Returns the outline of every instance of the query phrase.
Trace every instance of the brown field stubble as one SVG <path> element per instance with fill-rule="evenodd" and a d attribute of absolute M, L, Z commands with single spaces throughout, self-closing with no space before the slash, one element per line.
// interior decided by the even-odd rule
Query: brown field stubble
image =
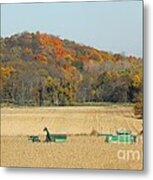
<path fill-rule="evenodd" d="M 142 120 L 136 119 L 133 114 L 133 106 L 113 105 L 112 106 L 96 107 L 36 107 L 8 108 L 6 107 L 1 109 L 1 166 L 30 167 L 42 167 L 65 168 L 85 168 L 108 169 L 143 169 L 143 145 L 140 137 L 138 138 L 138 142 L 134 144 L 112 144 L 106 143 L 104 137 L 98 137 L 95 135 L 90 136 L 92 131 L 99 132 L 115 133 L 116 130 L 121 129 L 129 129 L 136 135 L 142 128 Z M 68 133 L 68 142 L 64 143 L 44 143 L 45 135 L 43 131 L 42 131 L 45 126 L 53 133 Z M 28 140 L 28 135 L 34 135 L 40 135 L 41 143 L 30 143 Z M 131 154 L 127 154 L 130 152 L 139 152 L 140 157 L 134 156 Z M 117 155 L 121 152 L 119 156 Z"/>

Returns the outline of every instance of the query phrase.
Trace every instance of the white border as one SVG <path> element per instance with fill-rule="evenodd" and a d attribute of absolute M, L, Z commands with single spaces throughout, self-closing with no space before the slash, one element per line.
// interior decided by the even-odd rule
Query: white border
<path fill-rule="evenodd" d="M 144 95 L 145 101 L 145 171 L 125 171 L 103 170 L 89 170 L 67 169 L 49 169 L 17 168 L 19 169 L 13 168 L 0 168 L 0 178 L 6 180 L 4 179 L 21 180 L 33 179 L 42 180 L 53 179 L 74 180 L 80 178 L 84 178 L 90 180 L 106 178 L 109 180 L 114 178 L 118 180 L 129 180 L 129 178 L 139 179 L 140 180 L 145 178 L 149 179 L 153 179 L 153 139 L 152 141 L 153 135 L 153 116 L 151 112 L 153 108 L 153 86 L 152 82 L 153 74 L 153 38 L 151 32 L 153 32 L 153 4 L 152 0 L 144 0 L 145 7 L 144 18 L 145 23 L 144 24 L 144 51 L 145 49 L 144 56 L 144 63 L 145 61 L 144 67 L 145 79 L 144 77 L 145 83 L 144 81 L 145 91 Z M 34 1 L 30 0 L 0 0 L 0 3 L 4 3 L 25 2 L 54 2 L 71 1 L 69 0 L 45 0 L 47 1 L 39 0 Z M 76 0 L 74 1 L 80 1 Z M 89 0 L 87 1 L 93 1 Z M 73 1 L 75 0 L 70 0 Z"/>

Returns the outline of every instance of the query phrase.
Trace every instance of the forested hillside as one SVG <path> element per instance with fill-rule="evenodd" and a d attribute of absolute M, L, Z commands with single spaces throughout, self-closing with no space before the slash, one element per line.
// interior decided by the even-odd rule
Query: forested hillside
<path fill-rule="evenodd" d="M 10 37 L 2 38 L 0 39 L 1 51 L 0 49 L 1 69 L 1 77 L 0 81 L 1 87 L 1 103 L 11 103 L 21 105 L 72 105 L 76 103 L 95 102 L 134 102 L 142 100 L 142 59 L 130 56 L 129 57 L 119 54 L 115 54 L 80 44 L 51 35 L 38 32 L 34 33 L 25 32 L 21 34 L 16 34 Z"/>

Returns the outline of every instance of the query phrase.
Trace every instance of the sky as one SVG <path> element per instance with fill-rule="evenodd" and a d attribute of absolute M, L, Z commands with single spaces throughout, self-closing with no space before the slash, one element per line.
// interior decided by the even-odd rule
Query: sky
<path fill-rule="evenodd" d="M 142 4 L 143 2 L 138 0 L 134 1 L 123 1 L 95 2 L 51 3 L 10 4 L 1 4 L 1 37 L 8 37 L 14 34 L 23 32 L 25 31 L 34 32 L 38 31 L 60 36 L 62 39 L 66 39 L 73 40 L 79 43 L 88 45 L 97 49 L 104 50 L 115 53 L 123 53 L 126 55 L 133 55 L 138 57 L 142 57 L 143 53 L 143 28 L 143 13 Z"/>

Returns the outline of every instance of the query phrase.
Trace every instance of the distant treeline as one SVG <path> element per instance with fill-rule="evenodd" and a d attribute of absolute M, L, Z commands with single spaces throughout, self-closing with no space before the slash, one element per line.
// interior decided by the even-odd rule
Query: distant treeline
<path fill-rule="evenodd" d="M 73 41 L 63 40 L 53 35 L 43 34 L 39 32 L 35 33 L 25 32 L 21 34 L 16 34 L 10 37 L 0 38 L 0 43 L 1 47 L 0 51 L 1 67 L 1 76 L 0 80 L 1 86 L 1 103 L 11 103 L 19 105 L 72 105 L 76 103 L 97 102 L 136 102 L 142 100 L 142 59 L 130 56 L 126 56 L 121 54 L 114 54 L 110 52 L 102 51 L 96 49 L 88 46 L 78 44 Z"/>

